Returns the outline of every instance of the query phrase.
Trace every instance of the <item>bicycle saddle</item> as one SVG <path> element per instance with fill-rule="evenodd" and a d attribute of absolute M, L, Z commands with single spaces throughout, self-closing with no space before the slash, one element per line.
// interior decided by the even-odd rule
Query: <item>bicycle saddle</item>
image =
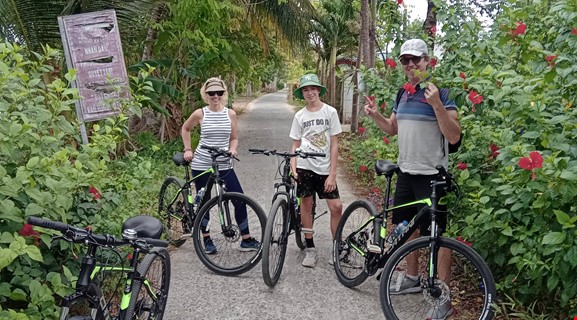
<path fill-rule="evenodd" d="M 180 153 L 175 153 L 173 156 L 173 162 L 177 165 L 184 165 L 188 164 L 188 160 L 187 162 L 184 158 L 184 154 L 179 152 Z"/>
<path fill-rule="evenodd" d="M 157 219 L 151 216 L 143 215 L 139 215 L 128 219 L 123 223 L 122 228 L 122 232 L 126 229 L 134 229 L 137 233 L 137 237 L 152 238 L 159 239 L 162 234 L 163 230 L 163 226 L 161 222 Z"/>
<path fill-rule="evenodd" d="M 376 160 L 375 163 L 375 170 L 378 176 L 379 175 L 384 175 L 388 177 L 393 175 L 398 168 L 398 166 L 393 162 L 389 160 Z"/>

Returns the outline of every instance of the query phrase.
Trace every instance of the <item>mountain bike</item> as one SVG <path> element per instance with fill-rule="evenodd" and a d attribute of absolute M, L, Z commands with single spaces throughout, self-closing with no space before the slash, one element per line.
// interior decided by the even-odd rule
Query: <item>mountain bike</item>
<path fill-rule="evenodd" d="M 441 236 L 438 232 L 436 218 L 438 212 L 439 192 L 451 192 L 457 187 L 453 178 L 442 166 L 437 166 L 438 174 L 436 179 L 431 182 L 432 190 L 431 197 L 403 204 L 389 205 L 389 201 L 392 177 L 398 170 L 398 165 L 386 160 L 376 160 L 375 167 L 377 174 L 386 176 L 386 185 L 383 209 L 378 213 L 372 204 L 365 200 L 358 200 L 350 204 L 344 212 L 336 231 L 333 256 L 334 268 L 340 282 L 347 287 L 356 287 L 383 267 L 380 277 L 380 296 L 382 309 L 387 319 L 424 319 L 427 312 L 452 300 L 453 310 L 461 310 L 453 313 L 452 319 L 492 319 L 493 315 L 492 305 L 496 297 L 496 287 L 491 271 L 478 253 L 462 242 Z M 408 224 L 402 233 L 393 239 L 389 247 L 384 244 L 387 237 L 386 223 L 389 213 L 398 208 L 418 205 L 424 206 Z M 395 294 L 394 288 L 400 284 L 406 272 L 406 257 L 410 254 L 416 254 L 418 258 L 418 284 L 413 289 L 421 294 L 403 295 Z M 447 261 L 440 261 L 439 248 L 450 249 L 451 279 L 448 284 L 439 279 L 437 272 L 439 266 Z M 426 236 L 407 242 L 426 217 L 430 217 L 430 236 Z M 369 250 L 370 245 L 378 246 L 378 250 Z"/>
<path fill-rule="evenodd" d="M 256 240 L 261 241 L 265 226 L 266 217 L 264 212 L 258 203 L 244 194 L 226 191 L 225 183 L 219 170 L 219 163 L 229 162 L 236 158 L 227 150 L 201 145 L 200 147 L 208 150 L 211 156 L 212 166 L 193 178 L 189 162 L 184 159 L 183 153 L 178 153 L 173 156 L 173 162 L 178 166 L 183 166 L 185 170 L 185 180 L 172 176 L 166 178 L 160 190 L 158 214 L 164 220 L 167 238 L 174 246 L 181 246 L 188 238 L 192 236 L 195 251 L 202 263 L 209 269 L 218 274 L 231 276 L 240 274 L 250 270 L 261 260 L 261 247 L 256 250 L 250 251 L 240 250 L 240 243 L 242 239 L 242 232 L 250 227 L 251 234 Z M 195 188 L 194 181 L 204 175 L 210 175 L 204 190 L 211 190 L 215 187 L 215 195 L 202 205 L 203 195 L 198 195 L 195 200 Z M 206 250 L 203 235 L 209 231 L 211 238 L 218 251 L 212 252 Z M 246 221 L 241 221 L 241 215 L 246 209 Z"/>
<path fill-rule="evenodd" d="M 156 218 L 149 216 L 136 216 L 125 221 L 122 228 L 122 238 L 118 239 L 110 235 L 92 233 L 91 228 L 80 228 L 63 223 L 36 217 L 28 217 L 28 224 L 58 231 L 63 235 L 53 237 L 53 241 L 62 240 L 87 246 L 86 253 L 82 260 L 75 291 L 72 295 L 64 297 L 61 302 L 61 320 L 108 320 L 115 319 L 119 320 L 152 319 L 159 320 L 163 318 L 169 290 L 171 266 L 169 254 L 167 250 L 168 242 L 157 238 L 161 236 L 163 229 L 162 223 Z M 126 257 L 129 261 L 129 266 L 118 266 L 99 263 L 97 259 L 97 248 L 116 248 L 129 245 L 133 252 Z M 117 314 L 112 315 L 110 311 L 114 302 L 111 297 L 107 302 L 103 288 L 104 277 L 111 274 L 119 274 L 120 284 L 124 287 Z M 83 304 L 89 308 L 86 314 L 71 316 L 71 310 L 77 310 L 78 306 Z"/>
<path fill-rule="evenodd" d="M 303 238 L 300 211 L 300 200 L 296 195 L 296 185 L 293 181 L 290 170 L 290 158 L 298 156 L 302 158 L 315 157 L 324 157 L 325 153 L 313 153 L 301 151 L 298 149 L 294 152 L 279 152 L 273 150 L 248 149 L 254 154 L 275 155 L 284 159 L 278 163 L 278 172 L 281 177 L 281 181 L 274 184 L 275 192 L 272 199 L 272 203 L 267 220 L 262 246 L 263 248 L 262 269 L 264 282 L 270 287 L 274 287 L 280 278 L 284 262 L 288 241 L 290 234 L 294 233 L 297 246 L 302 250 L 306 247 Z M 313 207 L 312 209 L 313 221 L 328 212 L 326 211 L 318 215 L 315 213 L 316 209 L 316 197 L 313 193 Z"/>

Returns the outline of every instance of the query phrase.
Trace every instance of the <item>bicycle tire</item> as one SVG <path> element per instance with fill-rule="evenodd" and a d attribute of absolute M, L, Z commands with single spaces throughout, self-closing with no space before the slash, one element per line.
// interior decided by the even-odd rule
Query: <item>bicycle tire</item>
<path fill-rule="evenodd" d="M 131 296 L 129 304 L 127 308 L 125 320 L 139 320 L 143 319 L 152 320 L 162 320 L 165 309 L 170 285 L 171 264 L 168 250 L 164 248 L 153 248 L 143 259 L 139 265 L 137 271 L 142 277 L 141 280 L 135 278 L 131 291 Z"/>
<path fill-rule="evenodd" d="M 372 204 L 365 200 L 357 200 L 350 204 L 345 210 L 339 222 L 335 235 L 335 239 L 340 239 L 333 242 L 333 266 L 338 279 L 341 283 L 347 287 L 355 287 L 361 284 L 367 279 L 369 275 L 365 270 L 366 259 L 364 254 L 359 253 L 353 246 L 354 243 L 361 250 L 366 253 L 367 251 L 366 246 L 373 227 L 371 222 L 366 228 L 371 229 L 364 232 L 354 233 L 375 214 L 376 210 Z"/>
<path fill-rule="evenodd" d="M 295 217 L 294 222 L 291 222 L 294 224 L 294 228 L 295 241 L 297 246 L 300 250 L 304 250 L 306 248 L 306 244 L 304 241 L 304 236 L 301 229 L 302 227 L 300 209 L 300 204 L 296 210 L 299 210 L 295 212 Z"/>
<path fill-rule="evenodd" d="M 244 250 L 240 247 L 241 241 L 240 229 L 234 215 L 231 214 L 231 229 L 227 232 L 223 232 L 220 222 L 219 209 L 219 197 L 213 197 L 200 209 L 195 220 L 192 234 L 195 251 L 200 260 L 207 268 L 216 273 L 221 275 L 232 276 L 241 274 L 252 269 L 261 260 L 262 244 L 255 250 L 248 251 Z M 247 214 L 247 221 L 251 236 L 261 243 L 262 242 L 266 221 L 266 217 L 263 210 L 259 204 L 244 194 L 233 192 L 227 192 L 222 195 L 222 201 L 223 207 L 228 208 L 231 212 L 235 212 L 237 205 L 240 209 L 246 204 Z M 216 246 L 217 250 L 214 254 L 205 253 L 201 227 L 206 228 L 210 233 L 210 237 Z"/>
<path fill-rule="evenodd" d="M 274 287 L 278 281 L 282 272 L 284 262 L 287 248 L 290 229 L 289 222 L 289 207 L 285 198 L 279 196 L 272 205 L 268 216 L 262 246 L 262 267 L 263 279 L 266 285 L 270 287 Z"/>
<path fill-rule="evenodd" d="M 485 320 L 494 318 L 491 304 L 495 303 L 496 295 L 496 286 L 490 270 L 487 265 L 478 253 L 466 245 L 454 239 L 439 237 L 437 244 L 440 248 L 452 249 L 452 276 L 448 285 L 437 279 L 441 290 L 439 297 L 435 297 L 425 288 L 418 294 L 412 294 L 410 299 L 405 295 L 392 295 L 390 289 L 396 275 L 402 277 L 404 257 L 411 253 L 416 252 L 419 256 L 419 272 L 422 288 L 426 286 L 429 262 L 428 263 L 430 237 L 421 237 L 407 243 L 394 252 L 385 264 L 380 281 L 380 296 L 381 304 L 385 317 L 390 320 L 401 319 L 405 320 L 416 319 L 423 319 L 432 306 L 439 306 L 451 300 L 453 313 L 451 319 L 465 319 L 469 320 L 476 319 Z M 464 304 L 459 306 L 459 302 Z"/>
<path fill-rule="evenodd" d="M 167 239 L 173 246 L 178 247 L 182 246 L 186 242 L 187 238 L 181 236 L 186 233 L 190 233 L 190 230 L 186 230 L 188 225 L 187 221 L 188 217 L 186 211 L 186 196 L 181 192 L 177 196 L 177 192 L 183 188 L 184 183 L 181 179 L 171 176 L 165 179 L 160 190 L 159 197 L 158 215 L 162 220 L 164 224 L 165 234 Z"/>

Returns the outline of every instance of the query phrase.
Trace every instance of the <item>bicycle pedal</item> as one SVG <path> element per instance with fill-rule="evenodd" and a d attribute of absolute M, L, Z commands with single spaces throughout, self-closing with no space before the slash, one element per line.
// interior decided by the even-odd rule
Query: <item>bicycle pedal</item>
<path fill-rule="evenodd" d="M 374 253 L 381 254 L 382 252 L 381 248 L 377 245 L 373 244 L 368 244 L 367 246 L 367 250 L 372 253 Z"/>
<path fill-rule="evenodd" d="M 183 233 L 180 238 L 182 239 L 184 238 L 188 238 L 192 237 L 192 233 Z"/>

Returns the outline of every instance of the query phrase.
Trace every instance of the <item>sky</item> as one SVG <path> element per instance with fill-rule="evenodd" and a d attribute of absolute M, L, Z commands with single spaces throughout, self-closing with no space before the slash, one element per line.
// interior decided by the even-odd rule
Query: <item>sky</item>
<path fill-rule="evenodd" d="M 408 6 L 410 14 L 410 19 L 412 20 L 421 19 L 419 20 L 424 20 L 427 12 L 427 0 L 404 0 L 404 4 Z"/>

